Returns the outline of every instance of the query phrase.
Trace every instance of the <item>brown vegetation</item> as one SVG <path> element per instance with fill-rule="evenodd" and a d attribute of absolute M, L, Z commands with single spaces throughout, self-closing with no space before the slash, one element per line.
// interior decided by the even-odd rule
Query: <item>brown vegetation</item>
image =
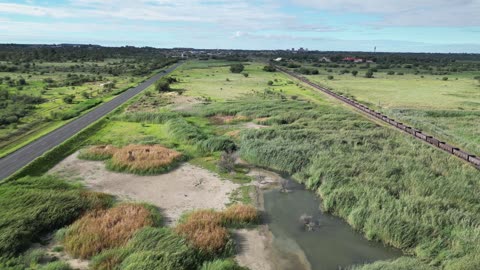
<path fill-rule="evenodd" d="M 212 210 L 200 210 L 190 213 L 183 222 L 176 226 L 176 232 L 186 238 L 194 247 L 199 249 L 208 253 L 221 253 L 229 241 L 229 236 L 228 231 L 224 226 L 231 225 L 241 225 L 252 224 L 258 220 L 258 213 L 255 207 L 248 205 L 236 204 L 229 207 L 225 210 L 221 212 L 216 212 Z"/>
<path fill-rule="evenodd" d="M 229 239 L 229 235 L 227 229 L 221 226 L 221 214 L 210 210 L 200 210 L 189 215 L 183 223 L 179 224 L 176 228 L 176 232 L 186 238 L 193 247 L 208 253 L 220 253 L 226 245 Z"/>
<path fill-rule="evenodd" d="M 151 212 L 145 206 L 134 204 L 122 204 L 113 208 L 105 210 L 97 210 L 88 213 L 71 225 L 65 235 L 64 242 L 66 251 L 75 257 L 88 258 L 100 252 L 105 249 L 122 246 L 131 238 L 136 231 L 143 227 L 154 225 Z"/>
<path fill-rule="evenodd" d="M 235 122 L 248 121 L 249 119 L 248 117 L 239 115 L 240 116 L 221 115 L 216 115 L 209 118 L 211 122 L 211 123 L 219 125 L 225 124 L 229 124 Z"/>
<path fill-rule="evenodd" d="M 227 224 L 251 224 L 257 222 L 258 218 L 258 212 L 256 208 L 250 205 L 240 204 L 234 204 L 229 207 L 225 210 L 222 213 L 223 222 Z"/>
<path fill-rule="evenodd" d="M 181 153 L 164 147 L 159 145 L 129 145 L 120 149 L 119 149 L 113 154 L 111 162 L 111 167 L 116 168 L 121 168 L 125 170 L 134 172 L 147 171 L 153 168 L 158 168 L 165 167 L 180 159 L 182 155 Z"/>

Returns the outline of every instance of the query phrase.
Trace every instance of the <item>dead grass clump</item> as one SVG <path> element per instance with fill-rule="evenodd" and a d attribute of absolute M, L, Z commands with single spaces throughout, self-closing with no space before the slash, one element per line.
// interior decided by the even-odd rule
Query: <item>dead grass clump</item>
<path fill-rule="evenodd" d="M 182 155 L 181 153 L 171 149 L 169 149 L 159 145 L 129 145 L 120 149 L 114 153 L 112 158 L 108 165 L 108 168 L 119 171 L 125 171 L 140 174 L 153 174 L 163 172 L 167 170 L 176 163 L 175 162 L 181 159 Z"/>
<path fill-rule="evenodd" d="M 222 219 L 225 225 L 229 226 L 230 225 L 236 226 L 243 225 L 253 224 L 257 222 L 259 217 L 257 209 L 254 206 L 242 204 L 234 204 L 229 207 L 222 212 Z"/>
<path fill-rule="evenodd" d="M 136 204 L 122 204 L 113 208 L 105 210 L 97 210 L 88 213 L 71 225 L 66 233 L 64 240 L 65 250 L 73 256 L 85 259 L 97 254 L 106 249 L 123 246 L 133 235 L 137 231 L 141 228 L 154 225 L 152 214 L 145 206 Z"/>
<path fill-rule="evenodd" d="M 215 115 L 209 118 L 211 122 L 212 123 L 218 125 L 234 123 L 235 122 L 248 121 L 249 119 L 248 117 L 239 115 L 238 116 L 224 115 Z"/>
<path fill-rule="evenodd" d="M 79 158 L 90 160 L 103 160 L 111 158 L 118 150 L 119 149 L 111 145 L 98 145 L 96 146 L 92 146 L 89 148 L 80 152 Z"/>
<path fill-rule="evenodd" d="M 233 138 L 239 138 L 239 133 L 240 135 L 241 130 L 232 130 L 234 131 L 230 131 L 226 133 L 225 134 L 225 135 Z"/>
<path fill-rule="evenodd" d="M 189 243 L 194 247 L 208 254 L 219 254 L 223 252 L 229 241 L 229 237 L 228 230 L 220 225 L 222 217 L 220 213 L 208 210 L 199 210 L 201 211 L 196 211 L 190 214 L 183 223 L 179 224 L 175 229 L 178 234 L 186 238 Z"/>

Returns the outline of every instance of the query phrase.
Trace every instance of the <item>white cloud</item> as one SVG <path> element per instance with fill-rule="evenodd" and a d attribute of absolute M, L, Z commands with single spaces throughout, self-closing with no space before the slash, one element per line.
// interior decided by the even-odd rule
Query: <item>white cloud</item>
<path fill-rule="evenodd" d="M 367 0 L 363 1 L 355 0 L 292 0 L 293 3 L 322 10 L 326 10 L 338 12 L 348 12 L 378 15 L 382 17 L 381 25 L 394 26 L 448 26 L 452 27 L 459 26 L 480 26 L 480 0 L 404 0 L 400 1 L 396 0 Z"/>

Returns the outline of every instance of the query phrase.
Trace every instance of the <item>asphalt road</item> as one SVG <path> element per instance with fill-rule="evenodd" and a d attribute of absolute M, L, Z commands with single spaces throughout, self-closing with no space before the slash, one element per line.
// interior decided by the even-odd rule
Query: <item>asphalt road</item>
<path fill-rule="evenodd" d="M 162 77 L 170 73 L 181 64 L 177 63 L 166 70 L 162 73 L 156 75 L 135 87 L 129 89 L 108 102 L 103 104 L 91 111 L 61 127 L 49 133 L 14 152 L 0 159 L 0 180 L 7 178 L 18 170 L 25 166 L 51 149 L 57 146 L 94 122 L 101 118 L 121 105 L 154 83 Z"/>

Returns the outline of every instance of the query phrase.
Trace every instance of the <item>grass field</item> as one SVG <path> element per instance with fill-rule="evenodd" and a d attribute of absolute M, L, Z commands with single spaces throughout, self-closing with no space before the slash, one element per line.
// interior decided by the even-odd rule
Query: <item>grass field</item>
<path fill-rule="evenodd" d="M 384 70 L 374 73 L 374 78 L 364 78 L 365 71 L 360 70 L 356 78 L 349 73 L 341 75 L 337 73 L 343 68 L 337 68 L 330 72 L 320 69 L 320 75 L 312 75 L 306 76 L 312 81 L 328 87 L 335 91 L 352 97 L 361 102 L 381 111 L 394 118 L 430 133 L 450 143 L 464 148 L 473 153 L 480 154 L 480 95 L 480 85 L 477 80 L 473 79 L 475 75 L 469 72 L 452 74 L 443 76 L 437 75 L 420 74 L 414 75 L 411 70 L 402 69 L 393 71 L 405 73 L 402 75 L 387 75 L 388 70 Z M 335 75 L 333 80 L 328 79 L 328 75 Z M 443 77 L 448 77 L 447 81 L 443 81 Z"/>
<path fill-rule="evenodd" d="M 7 95 L 6 100 L 16 100 L 14 104 L 3 102 L 2 107 L 2 114 L 0 114 L 0 158 L 67 122 L 94 107 L 113 98 L 118 94 L 127 89 L 136 85 L 158 70 L 152 70 L 146 75 L 136 75 L 129 73 L 129 69 L 125 68 L 125 73 L 112 74 L 113 71 L 126 65 L 117 59 L 111 59 L 104 62 L 95 63 L 91 62 L 80 63 L 64 62 L 44 62 L 32 63 L 29 69 L 12 72 L 0 72 L 0 90 L 4 91 L 0 96 Z M 33 97 L 41 99 L 33 104 L 22 102 L 26 97 Z M 67 102 L 65 98 L 73 99 Z"/>

